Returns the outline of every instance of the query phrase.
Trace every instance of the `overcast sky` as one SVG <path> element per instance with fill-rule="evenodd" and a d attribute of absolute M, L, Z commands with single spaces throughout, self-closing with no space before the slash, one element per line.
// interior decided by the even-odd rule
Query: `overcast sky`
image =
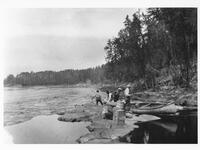
<path fill-rule="evenodd" d="M 4 53 L 5 71 L 5 75 L 12 74 L 16 75 L 21 72 L 39 71 L 50 70 L 57 71 L 67 69 L 80 69 L 97 66 L 105 63 L 105 56 L 104 47 L 108 39 L 114 37 L 123 26 L 123 22 L 127 14 L 131 16 L 138 9 L 69 9 L 47 8 L 43 9 L 39 8 L 35 9 L 14 9 L 5 11 L 5 33 L 6 45 Z"/>

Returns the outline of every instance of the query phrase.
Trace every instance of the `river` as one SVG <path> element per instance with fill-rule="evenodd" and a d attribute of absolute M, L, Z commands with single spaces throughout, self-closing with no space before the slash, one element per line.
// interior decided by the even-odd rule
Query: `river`
<path fill-rule="evenodd" d="M 76 143 L 76 141 L 80 136 L 88 133 L 86 126 L 90 124 L 89 122 L 71 123 L 61 122 L 57 120 L 58 116 L 55 112 L 61 112 L 71 108 L 75 105 L 81 105 L 90 101 L 91 101 L 91 97 L 95 94 L 95 88 L 87 87 L 71 87 L 62 85 L 64 86 L 45 86 L 23 87 L 4 87 L 4 125 L 7 132 L 10 138 L 11 143 L 15 143 L 26 144 L 30 143 L 35 144 L 39 143 L 42 144 L 47 143 L 51 144 L 56 143 L 56 144 L 63 143 Z"/>
<path fill-rule="evenodd" d="M 4 90 L 4 124 L 5 126 L 12 125 L 23 122 L 29 120 L 34 117 L 41 115 L 50 115 L 67 109 L 77 104 L 80 105 L 85 103 L 91 100 L 91 96 L 95 94 L 95 90 L 94 88 L 84 87 L 70 87 L 66 86 L 62 85 L 64 86 L 45 86 L 23 87 L 5 87 Z"/>
<path fill-rule="evenodd" d="M 197 111 L 185 111 L 187 112 L 183 112 L 178 115 L 172 115 L 166 116 L 168 115 L 161 116 L 160 115 L 161 119 L 152 121 L 143 122 L 139 122 L 136 124 L 140 127 L 135 129 L 127 135 L 125 137 L 121 138 L 121 142 L 130 143 L 142 143 L 149 144 L 147 143 L 162 144 L 173 144 L 171 143 L 178 144 L 189 144 L 189 143 L 193 144 L 197 144 L 198 140 L 198 136 L 197 117 Z"/>

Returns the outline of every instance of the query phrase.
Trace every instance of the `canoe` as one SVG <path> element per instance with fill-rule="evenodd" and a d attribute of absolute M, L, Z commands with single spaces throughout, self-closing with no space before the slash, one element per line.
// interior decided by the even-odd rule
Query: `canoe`
<path fill-rule="evenodd" d="M 196 106 L 183 106 L 183 110 L 186 111 L 197 111 L 198 109 L 198 107 Z"/>
<path fill-rule="evenodd" d="M 158 103 L 154 102 L 148 103 L 142 102 L 144 103 L 139 103 L 133 104 L 132 102 L 130 111 L 133 113 L 140 114 L 174 114 L 181 110 L 183 110 L 183 107 L 175 105 L 173 102 L 166 103 L 162 104 L 164 103 Z"/>

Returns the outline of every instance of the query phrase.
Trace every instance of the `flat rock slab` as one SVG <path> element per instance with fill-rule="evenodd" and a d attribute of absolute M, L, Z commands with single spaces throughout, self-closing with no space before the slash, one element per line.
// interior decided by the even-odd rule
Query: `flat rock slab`
<path fill-rule="evenodd" d="M 97 118 L 101 118 L 101 114 L 102 108 L 101 106 L 98 106 L 94 104 L 88 103 L 90 104 L 80 105 L 76 105 L 72 108 L 69 109 L 64 112 L 66 113 L 62 112 L 61 114 L 63 115 L 59 117 L 58 118 L 59 121 L 72 122 L 88 121 L 92 121 L 96 119 Z"/>
<path fill-rule="evenodd" d="M 86 128 L 91 132 L 87 134 L 80 137 L 77 141 L 79 143 L 89 143 L 93 144 L 104 143 L 112 143 L 115 141 L 119 141 L 120 138 L 125 136 L 139 126 L 135 125 L 135 123 L 139 121 L 141 122 L 160 119 L 158 117 L 150 115 L 139 115 L 139 116 L 130 113 L 126 114 L 127 118 L 125 120 L 125 124 L 123 125 L 117 125 L 115 121 L 112 120 L 102 119 L 102 112 L 103 108 L 102 106 L 98 106 L 92 103 L 78 106 L 66 111 L 66 113 L 58 118 L 58 120 L 62 121 L 71 122 L 90 121 L 92 123 L 86 127 Z"/>
<path fill-rule="evenodd" d="M 87 125 L 87 129 L 91 132 L 95 131 L 99 129 L 110 129 L 113 125 L 113 121 L 111 120 L 99 119 L 97 120 L 93 120 L 91 124 L 88 126 Z"/>
<path fill-rule="evenodd" d="M 92 133 L 89 133 L 81 137 L 77 140 L 79 144 L 80 143 L 97 143 L 95 144 L 102 143 L 113 143 L 114 141 L 118 141 L 120 137 L 122 137 L 128 134 L 136 128 L 139 127 L 133 124 L 136 122 L 131 121 L 127 121 L 125 125 L 121 126 L 115 124 L 115 122 L 111 120 L 107 120 L 101 119 L 102 120 L 97 120 L 92 122 L 91 125 L 87 126 L 88 130 Z"/>
<path fill-rule="evenodd" d="M 89 141 L 88 140 L 87 144 L 115 144 L 119 143 L 118 139 L 116 142 L 116 140 L 108 139 L 94 139 Z"/>
<path fill-rule="evenodd" d="M 88 113 L 68 113 L 70 114 L 66 114 L 62 116 L 58 117 L 59 122 L 60 121 L 73 122 L 87 121 L 91 121 L 91 118 L 90 118 L 92 115 Z"/>
<path fill-rule="evenodd" d="M 108 134 L 108 130 L 103 129 L 101 130 L 100 130 L 93 132 L 87 134 L 80 137 L 77 141 L 79 143 L 88 143 L 93 140 L 99 139 L 103 139 L 112 140 L 110 137 L 109 132 Z"/>
<path fill-rule="evenodd" d="M 94 144 L 103 143 L 113 143 L 113 141 L 118 141 L 119 139 L 120 138 L 125 136 L 135 129 L 136 128 L 138 128 L 138 126 L 134 124 L 137 123 L 139 121 L 143 122 L 148 121 L 160 119 L 161 118 L 151 115 L 143 115 L 137 116 L 133 114 L 132 118 L 126 118 L 125 123 L 126 124 L 122 126 L 116 125 L 115 121 L 102 119 L 97 120 L 93 120 L 93 122 L 86 128 L 92 133 L 89 133 L 79 138 L 78 141 L 80 143 L 96 143 Z"/>
<path fill-rule="evenodd" d="M 107 143 L 109 143 L 113 141 L 118 141 L 119 138 L 124 136 L 131 132 L 134 128 L 132 127 L 124 127 L 124 128 L 108 129 L 99 129 L 96 131 L 92 132 L 80 137 L 77 141 L 79 143 L 91 143 L 91 140 L 93 144 L 94 143 L 100 143 L 96 141 L 96 142 L 94 140 L 102 141 L 103 138 L 105 143 L 105 139 Z M 99 140 L 100 139 L 102 140 Z"/>

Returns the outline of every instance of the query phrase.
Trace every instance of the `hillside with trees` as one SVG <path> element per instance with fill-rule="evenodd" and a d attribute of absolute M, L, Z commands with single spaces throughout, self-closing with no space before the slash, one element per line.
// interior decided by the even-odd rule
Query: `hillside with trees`
<path fill-rule="evenodd" d="M 157 86 L 160 80 L 163 84 L 165 79 L 172 84 L 179 86 L 189 87 L 191 82 L 197 73 L 197 8 L 150 8 L 145 15 L 139 12 L 134 13 L 132 17 L 126 16 L 124 23 L 124 28 L 119 31 L 118 36 L 108 40 L 105 50 L 107 55 L 106 77 L 114 81 L 121 82 L 132 82 L 140 80 L 144 84 L 146 88 L 151 88 Z"/>
<path fill-rule="evenodd" d="M 105 44 L 106 64 L 99 67 L 80 70 L 66 70 L 58 72 L 49 71 L 37 72 L 25 72 L 18 74 L 15 78 L 13 75 L 9 75 L 4 81 L 4 85 L 12 85 L 16 84 L 27 85 L 46 85 L 71 84 L 84 83 L 88 81 L 92 83 L 104 83 L 109 81 L 113 83 L 139 82 L 144 89 L 154 88 L 161 85 L 167 85 L 171 84 L 176 86 L 189 87 L 193 83 L 197 83 L 197 8 L 151 8 L 144 14 L 139 11 L 130 16 L 126 15 L 124 23 L 124 27 L 119 31 L 117 36 L 108 40 Z"/>

